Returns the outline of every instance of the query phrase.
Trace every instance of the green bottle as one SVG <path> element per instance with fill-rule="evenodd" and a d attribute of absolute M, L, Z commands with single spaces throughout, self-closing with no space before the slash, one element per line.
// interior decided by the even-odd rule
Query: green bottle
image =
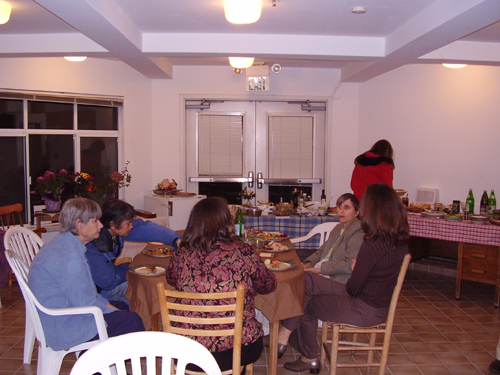
<path fill-rule="evenodd" d="M 470 188 L 469 191 L 468 195 L 466 199 L 466 206 L 468 206 L 468 211 L 470 214 L 474 214 L 474 197 L 472 188 Z"/>
<path fill-rule="evenodd" d="M 235 217 L 235 224 L 234 229 L 236 237 L 240 240 L 242 240 L 244 236 L 244 231 L 245 223 L 241 208 L 238 208 L 238 210 Z"/>
<path fill-rule="evenodd" d="M 484 191 L 481 198 L 480 205 L 480 215 L 484 215 L 485 216 L 487 215 L 488 205 L 488 197 L 487 190 L 484 190 Z"/>
<path fill-rule="evenodd" d="M 495 213 L 492 211 L 496 210 L 496 199 L 495 194 L 493 189 L 492 188 L 488 201 L 488 213 L 489 215 L 493 215 Z"/>

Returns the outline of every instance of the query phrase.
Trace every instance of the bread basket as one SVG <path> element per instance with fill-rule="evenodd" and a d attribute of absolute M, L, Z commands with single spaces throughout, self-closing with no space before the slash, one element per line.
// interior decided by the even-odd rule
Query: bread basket
<path fill-rule="evenodd" d="M 276 205 L 274 210 L 273 213 L 276 216 L 290 216 L 293 210 L 293 206 L 289 203 L 280 203 Z"/>

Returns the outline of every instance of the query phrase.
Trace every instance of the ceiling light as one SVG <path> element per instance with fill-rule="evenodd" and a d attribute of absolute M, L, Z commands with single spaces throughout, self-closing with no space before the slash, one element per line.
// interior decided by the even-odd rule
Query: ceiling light
<path fill-rule="evenodd" d="M 249 24 L 258 21 L 261 15 L 262 5 L 262 0 L 224 0 L 224 6 L 225 16 L 228 22 L 236 24 Z"/>
<path fill-rule="evenodd" d="M 87 56 L 65 56 L 64 58 L 69 61 L 75 62 L 79 62 L 83 61 L 87 59 Z"/>
<path fill-rule="evenodd" d="M 445 67 L 449 68 L 458 69 L 463 68 L 467 66 L 467 64 L 457 64 L 443 63 L 442 65 Z"/>
<path fill-rule="evenodd" d="M 253 65 L 254 59 L 253 57 L 229 57 L 229 59 L 230 65 L 234 68 L 244 69 L 249 67 Z"/>
<path fill-rule="evenodd" d="M 4 24 L 8 22 L 10 18 L 11 12 L 11 6 L 8 2 L 4 1 L 0 1 L 0 24 Z"/>
<path fill-rule="evenodd" d="M 273 64 L 271 68 L 271 70 L 272 72 L 277 74 L 281 72 L 281 66 L 278 64 Z"/>
<path fill-rule="evenodd" d="M 242 73 L 242 69 L 238 68 L 233 68 L 233 73 L 236 75 L 240 75 Z"/>
<path fill-rule="evenodd" d="M 357 6 L 352 8 L 352 13 L 355 14 L 362 14 L 366 13 L 366 8 L 361 6 Z"/>

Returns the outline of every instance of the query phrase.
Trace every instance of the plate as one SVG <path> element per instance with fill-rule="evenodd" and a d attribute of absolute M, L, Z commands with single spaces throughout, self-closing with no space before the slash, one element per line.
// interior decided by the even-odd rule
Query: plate
<path fill-rule="evenodd" d="M 445 213 L 441 212 L 422 212 L 421 215 L 423 217 L 435 219 L 440 219 L 445 217 Z"/>
<path fill-rule="evenodd" d="M 173 195 L 177 197 L 189 197 L 194 196 L 197 194 L 195 193 L 183 192 L 179 191 L 172 194 Z"/>
<path fill-rule="evenodd" d="M 167 258 L 172 256 L 173 254 L 173 250 L 171 247 L 163 246 L 159 246 L 159 247 L 151 249 L 146 249 L 142 251 L 143 254 L 149 256 L 154 257 Z"/>
<path fill-rule="evenodd" d="M 276 250 L 271 247 L 272 248 L 269 248 L 269 244 L 265 245 L 262 249 L 264 252 L 275 253 L 279 253 L 288 251 L 292 249 L 292 247 L 293 246 L 284 244 L 276 243 L 281 247 L 286 247 L 283 249 L 276 249 Z"/>
<path fill-rule="evenodd" d="M 167 190 L 153 190 L 154 194 L 161 195 L 171 195 L 179 191 L 178 189 L 169 189 Z"/>
<path fill-rule="evenodd" d="M 445 215 L 445 220 L 450 221 L 462 221 L 462 215 L 458 214 L 454 214 L 452 215 Z"/>
<path fill-rule="evenodd" d="M 269 270 L 276 271 L 285 271 L 297 267 L 297 263 L 293 261 L 273 261 L 267 258 L 264 262 L 266 266 Z"/>
<path fill-rule="evenodd" d="M 161 275 L 166 273 L 166 268 L 163 266 L 152 264 L 147 264 L 143 265 L 139 265 L 131 267 L 128 270 L 133 273 L 145 276 L 156 276 Z"/>
<path fill-rule="evenodd" d="M 280 232 L 276 232 L 264 231 L 256 230 L 258 231 L 255 231 L 256 236 L 267 241 L 280 241 L 284 240 L 289 239 L 289 236 Z"/>

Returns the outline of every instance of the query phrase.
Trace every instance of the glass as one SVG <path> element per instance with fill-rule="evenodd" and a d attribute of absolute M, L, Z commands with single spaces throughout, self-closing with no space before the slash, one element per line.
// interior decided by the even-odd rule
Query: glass
<path fill-rule="evenodd" d="M 73 129 L 74 118 L 73 111 L 74 105 L 70 103 L 42 102 L 33 101 L 28 101 L 28 129 L 64 129 L 69 130 Z"/>
<path fill-rule="evenodd" d="M 118 107 L 109 107 L 85 105 L 78 104 L 77 108 L 78 128 L 80 130 L 118 130 Z"/>
<path fill-rule="evenodd" d="M 23 129 L 23 104 L 22 100 L 0 99 L 0 129 Z"/>

